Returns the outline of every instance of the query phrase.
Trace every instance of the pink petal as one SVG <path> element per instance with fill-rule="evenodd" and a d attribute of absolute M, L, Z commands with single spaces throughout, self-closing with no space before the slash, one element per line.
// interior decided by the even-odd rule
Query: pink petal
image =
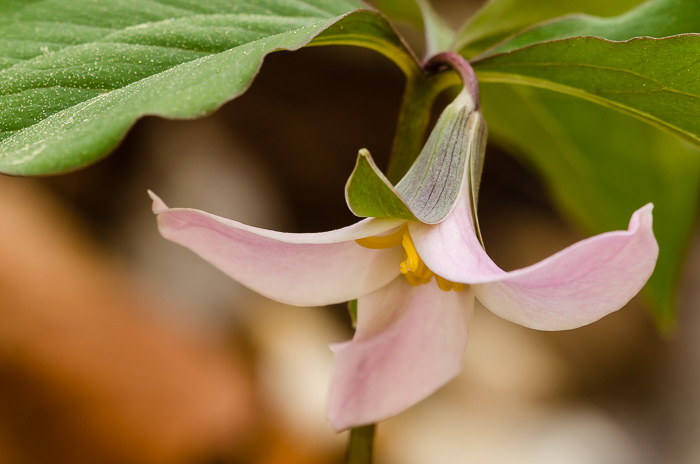
<path fill-rule="evenodd" d="M 622 307 L 639 292 L 653 272 L 658 254 L 658 247 L 652 231 L 652 204 L 647 204 L 632 215 L 628 230 L 609 232 L 583 240 L 534 265 L 511 272 L 504 272 L 490 259 L 481 246 L 475 234 L 471 212 L 467 201 L 463 201 L 443 223 L 433 226 L 418 224 L 408 225 L 416 247 L 427 266 L 437 274 L 451 281 L 472 284 L 476 296 L 482 304 L 499 316 L 527 327 L 545 330 L 559 330 L 575 328 L 588 324 Z"/>
<path fill-rule="evenodd" d="M 442 292 L 434 283 L 413 287 L 400 277 L 386 287 L 358 300 L 358 326 L 353 340 L 332 346 L 336 354 L 336 366 L 330 394 L 328 416 L 335 429 L 339 431 L 352 427 L 381 421 L 398 413 L 428 396 L 460 372 L 467 339 L 467 327 L 474 303 L 473 294 L 468 287 L 461 292 Z"/>
<path fill-rule="evenodd" d="M 153 200 L 153 210 L 157 214 L 160 232 L 166 238 L 190 249 L 237 281 L 265 296 L 284 303 L 303 306 L 324 305 L 348 301 L 370 293 L 392 281 L 398 275 L 402 252 L 400 247 L 381 250 L 368 249 L 356 244 L 354 240 L 383 233 L 401 226 L 405 221 L 385 219 L 367 219 L 345 228 L 323 233 L 305 234 L 284 233 L 257 228 L 194 209 L 170 209 L 154 194 L 149 192 Z"/>

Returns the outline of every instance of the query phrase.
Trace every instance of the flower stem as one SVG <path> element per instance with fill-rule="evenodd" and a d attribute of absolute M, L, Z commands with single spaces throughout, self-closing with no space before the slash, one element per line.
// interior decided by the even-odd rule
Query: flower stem
<path fill-rule="evenodd" d="M 448 65 L 458 73 L 464 86 L 464 90 L 468 92 L 478 105 L 479 99 L 479 90 L 478 81 L 475 73 L 469 62 L 459 55 L 453 52 L 446 52 L 435 55 L 424 64 L 424 69 L 428 71 L 434 71 L 439 70 L 440 66 L 444 65 Z"/>
<path fill-rule="evenodd" d="M 346 459 L 346 464 L 371 464 L 373 461 L 373 450 L 374 444 L 375 424 L 371 424 L 365 426 L 357 427 L 350 430 Z"/>

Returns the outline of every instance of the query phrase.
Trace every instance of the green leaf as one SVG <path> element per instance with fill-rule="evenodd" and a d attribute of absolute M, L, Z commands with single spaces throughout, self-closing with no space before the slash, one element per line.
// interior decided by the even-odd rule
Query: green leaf
<path fill-rule="evenodd" d="M 418 61 L 411 50 L 407 47 L 402 38 L 396 35 L 384 17 L 372 11 L 356 11 L 336 22 L 322 32 L 310 42 L 309 46 L 332 45 L 349 45 L 367 48 L 377 51 L 392 60 L 404 73 L 408 77 L 422 73 Z"/>
<path fill-rule="evenodd" d="M 451 45 L 454 40 L 456 33 L 434 9 L 428 0 L 416 0 L 420 8 L 424 23 L 425 45 L 425 57 L 429 58 L 441 52 L 449 51 Z"/>
<path fill-rule="evenodd" d="M 484 51 L 512 34 L 521 30 L 526 27 L 536 23 L 568 14 L 577 13 L 583 13 L 601 16 L 613 16 L 624 12 L 643 2 L 643 0 L 589 0 L 585 1 L 573 0 L 559 0 L 555 1 L 547 0 L 491 0 L 466 23 L 459 34 L 453 49 L 458 50 L 464 57 L 472 57 Z"/>
<path fill-rule="evenodd" d="M 408 24 L 420 31 L 423 27 L 423 20 L 421 11 L 416 0 L 372 0 L 371 4 L 374 4 L 377 9 L 390 19 Z"/>
<path fill-rule="evenodd" d="M 464 91 L 444 110 L 414 164 L 395 188 L 374 164 L 367 150 L 360 150 L 356 167 L 346 185 L 346 199 L 351 212 L 362 217 L 388 217 L 421 221 L 430 224 L 440 223 L 452 211 L 467 173 L 478 183 L 486 137 L 486 125 L 469 92 Z"/>
<path fill-rule="evenodd" d="M 137 118 L 149 114 L 173 118 L 189 118 L 203 115 L 244 92 L 259 69 L 266 53 L 282 49 L 292 50 L 303 46 L 327 29 L 317 44 L 341 43 L 370 45 L 395 59 L 406 72 L 417 66 L 386 23 L 373 12 L 358 10 L 365 7 L 359 0 L 159 0 L 100 0 L 96 1 L 62 0 L 5 1 L 0 9 L 0 172 L 24 175 L 54 173 L 78 168 L 96 160 L 114 147 Z"/>
<path fill-rule="evenodd" d="M 660 254 L 656 269 L 646 288 L 656 322 L 663 330 L 673 326 L 675 293 L 679 272 L 693 227 L 700 184 L 700 158 L 698 148 L 638 120 L 598 105 L 557 93 L 521 86 L 487 84 L 482 87 L 482 100 L 493 141 L 515 153 L 542 175 L 562 212 L 589 234 L 625 228 L 632 212 L 648 202 L 654 202 L 654 231 L 660 246 Z"/>
<path fill-rule="evenodd" d="M 510 52 L 489 57 L 472 64 L 481 82 L 519 83 L 550 89 L 577 96 L 630 114 L 666 128 L 696 143 L 700 142 L 700 81 L 696 78 L 700 70 L 700 62 L 697 58 L 700 48 L 700 35 L 687 34 L 660 39 L 641 38 L 623 42 L 617 42 L 591 37 L 581 37 L 537 44 Z"/>
<path fill-rule="evenodd" d="M 636 8 L 616 17 L 606 18 L 585 15 L 571 16 L 531 28 L 489 51 L 485 55 L 492 55 L 518 49 L 535 43 L 579 36 L 594 36 L 616 41 L 622 41 L 637 37 L 651 37 L 658 38 L 700 31 L 700 11 L 697 0 L 654 0 L 643 4 Z"/>
<path fill-rule="evenodd" d="M 418 31 L 423 33 L 425 37 L 425 57 L 430 57 L 438 53 L 449 50 L 450 46 L 454 40 L 456 33 L 433 8 L 429 0 L 373 0 L 373 4 L 385 15 L 392 20 L 408 24 Z"/>

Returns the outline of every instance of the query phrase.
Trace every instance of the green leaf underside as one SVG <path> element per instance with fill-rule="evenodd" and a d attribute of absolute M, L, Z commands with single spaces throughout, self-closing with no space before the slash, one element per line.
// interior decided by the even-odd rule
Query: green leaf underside
<path fill-rule="evenodd" d="M 688 34 L 659 39 L 647 38 L 634 39 L 624 42 L 617 42 L 591 37 L 580 37 L 537 44 L 507 53 L 493 56 L 475 63 L 474 67 L 481 82 L 519 83 L 545 88 L 577 96 L 630 114 L 668 129 L 696 143 L 700 142 L 700 82 L 697 78 L 700 68 L 700 61 L 697 57 L 700 49 L 700 35 Z"/>
<path fill-rule="evenodd" d="M 312 40 L 309 44 L 310 46 L 333 45 L 347 45 L 358 46 L 371 49 L 380 53 L 393 60 L 396 65 L 402 70 L 408 78 L 421 72 L 417 59 L 399 36 L 396 35 L 384 17 L 372 11 L 356 11 L 331 25 Z"/>
<path fill-rule="evenodd" d="M 536 43 L 579 36 L 593 36 L 616 41 L 623 41 L 638 37 L 647 37 L 660 38 L 682 34 L 700 32 L 700 11 L 697 0 L 655 0 L 643 4 L 634 9 L 615 17 L 605 18 L 584 15 L 570 16 L 531 28 L 486 52 L 486 56 L 510 51 Z"/>
<path fill-rule="evenodd" d="M 654 202 L 654 231 L 660 246 L 660 255 L 655 271 L 645 290 L 651 304 L 655 321 L 663 330 L 672 327 L 674 322 L 674 297 L 680 268 L 693 227 L 700 182 L 700 158 L 697 148 L 661 130 L 618 112 L 565 95 L 524 86 L 488 84 L 482 86 L 482 101 L 493 140 L 517 154 L 543 175 L 560 209 L 584 230 L 591 234 L 626 228 L 631 212 L 648 202 Z"/>
<path fill-rule="evenodd" d="M 483 150 L 485 131 L 485 125 L 480 113 L 474 111 L 474 104 L 471 98 L 466 92 L 462 92 L 455 101 L 445 108 L 417 159 L 408 172 L 395 188 L 391 184 L 371 160 L 368 152 L 361 151 L 356 168 L 350 178 L 346 187 L 346 198 L 349 206 L 353 213 L 362 217 L 388 217 L 417 220 L 430 224 L 440 223 L 452 210 L 465 180 L 465 170 L 474 150 Z M 484 156 L 482 151 L 475 156 Z M 479 163 L 474 163 L 478 170 Z"/>
<path fill-rule="evenodd" d="M 4 2 L 0 8 L 0 172 L 15 174 L 45 174 L 75 169 L 96 160 L 114 147 L 136 119 L 149 113 L 178 119 L 204 115 L 243 92 L 256 74 L 265 55 L 274 50 L 299 48 L 351 12 L 365 6 L 357 0 L 273 0 L 253 1 L 205 0 L 117 0 L 113 1 L 38 0 Z"/>
<path fill-rule="evenodd" d="M 465 57 L 475 56 L 511 35 L 530 25 L 561 16 L 576 13 L 582 13 L 600 16 L 611 16 L 618 15 L 642 3 L 645 0 L 588 0 L 584 2 L 577 0 L 530 0 L 526 1 L 518 0 L 491 0 L 466 23 L 459 34 L 453 49 L 457 50 Z"/>

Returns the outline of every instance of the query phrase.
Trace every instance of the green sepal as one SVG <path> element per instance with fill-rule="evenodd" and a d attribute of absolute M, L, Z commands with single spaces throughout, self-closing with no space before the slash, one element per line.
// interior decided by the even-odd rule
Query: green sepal
<path fill-rule="evenodd" d="M 413 165 L 406 175 L 397 185 L 396 189 L 415 215 L 421 222 L 432 224 L 440 223 L 452 211 L 466 178 L 465 171 L 474 148 L 484 146 L 485 124 L 480 112 L 476 110 L 474 99 L 466 92 L 462 92 L 442 113 L 421 152 Z"/>
<path fill-rule="evenodd" d="M 462 92 L 452 103 L 445 108 L 417 159 L 402 180 L 394 187 L 375 165 L 368 151 L 361 149 L 356 166 L 346 186 L 346 199 L 351 212 L 362 217 L 387 217 L 420 221 L 429 224 L 440 223 L 452 211 L 467 176 L 476 177 L 471 183 L 477 188 L 482 164 L 486 130 L 485 123 L 472 97 L 466 92 Z M 471 194 L 475 203 L 477 194 L 474 190 Z"/>
<path fill-rule="evenodd" d="M 468 148 L 469 152 L 469 156 L 468 173 L 470 185 L 470 201 L 472 216 L 476 234 L 479 241 L 485 249 L 480 227 L 477 212 L 479 191 L 484 162 L 486 148 L 487 134 L 487 126 L 485 120 L 480 112 L 474 114 L 474 123 L 472 128 L 473 134 L 469 139 L 470 145 Z"/>
<path fill-rule="evenodd" d="M 358 299 L 354 299 L 347 302 L 348 310 L 351 320 L 352 328 L 356 328 L 357 324 Z"/>
<path fill-rule="evenodd" d="M 358 154 L 356 165 L 346 185 L 345 193 L 348 206 L 355 215 L 362 217 L 386 217 L 411 220 L 417 219 L 392 185 L 376 165 L 367 149 L 361 149 Z"/>

